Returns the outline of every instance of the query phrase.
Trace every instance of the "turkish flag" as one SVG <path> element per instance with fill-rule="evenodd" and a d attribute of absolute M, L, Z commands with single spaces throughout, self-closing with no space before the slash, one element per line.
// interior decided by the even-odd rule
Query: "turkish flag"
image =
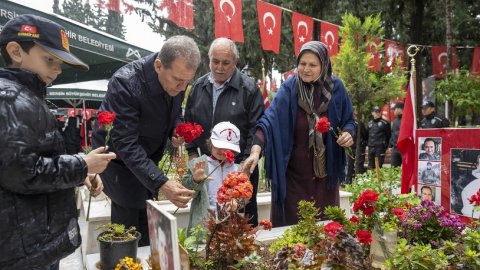
<path fill-rule="evenodd" d="M 294 41 L 295 55 L 298 56 L 301 46 L 305 43 L 312 40 L 313 23 L 313 19 L 310 17 L 299 13 L 293 12 L 292 19 L 292 24 Z"/>
<path fill-rule="evenodd" d="M 478 75 L 480 75 L 480 47 L 476 47 L 474 50 L 474 52 L 471 67 L 471 74 Z"/>
<path fill-rule="evenodd" d="M 215 38 L 223 37 L 231 39 L 231 40 L 243 43 L 244 39 L 242 19 L 242 0 L 212 0 L 214 6 L 215 22 Z"/>
<path fill-rule="evenodd" d="M 432 46 L 432 67 L 433 75 L 438 78 L 444 78 L 446 75 L 446 71 L 447 51 L 447 47 L 445 46 Z M 456 56 L 456 49 L 452 47 L 451 69 L 454 70 L 458 69 L 458 64 Z"/>
<path fill-rule="evenodd" d="M 321 42 L 323 42 L 327 47 L 329 51 L 329 54 L 331 57 L 336 55 L 337 54 L 339 50 L 338 45 L 338 27 L 339 26 L 322 21 L 321 21 L 320 25 L 321 31 Z"/>
<path fill-rule="evenodd" d="M 368 38 L 368 44 L 369 44 L 366 48 L 366 52 L 370 54 L 370 58 L 368 64 L 368 68 L 369 70 L 380 71 L 381 69 L 381 62 L 379 50 L 378 46 L 380 46 L 381 42 L 381 40 L 377 38 Z"/>
<path fill-rule="evenodd" d="M 120 11 L 120 0 L 109 0 L 108 4 L 107 5 L 107 9 L 110 10 L 114 11 L 118 13 L 122 13 Z"/>
<path fill-rule="evenodd" d="M 163 10 L 162 9 L 166 8 L 168 15 L 168 19 L 178 26 L 187 29 L 194 29 L 194 23 L 193 4 L 193 0 L 165 0 L 161 2 L 159 9 Z"/>
<path fill-rule="evenodd" d="M 259 80 L 258 79 L 257 84 L 259 87 L 262 94 L 262 98 L 263 98 L 265 108 L 268 108 L 270 104 L 269 101 L 269 97 L 268 92 L 266 88 L 266 80 L 261 81 Z"/>
<path fill-rule="evenodd" d="M 262 46 L 263 50 L 269 50 L 279 54 L 280 46 L 281 26 L 281 22 L 282 10 L 281 8 L 262 1 L 258 1 L 257 4 L 258 16 L 260 33 Z"/>
<path fill-rule="evenodd" d="M 385 61 L 384 72 L 386 73 L 390 73 L 393 68 L 395 67 L 396 63 L 395 61 L 400 57 L 402 63 L 402 67 L 405 68 L 406 66 L 406 59 L 404 51 L 404 46 L 399 45 L 394 41 L 389 40 L 385 40 L 384 44 L 385 52 Z"/>
<path fill-rule="evenodd" d="M 414 101 L 414 97 L 415 93 L 413 75 L 410 79 L 405 102 L 397 144 L 397 148 L 402 154 L 402 168 L 401 191 L 402 194 L 408 193 L 412 185 L 417 184 L 417 179 L 415 173 L 417 162 L 415 154 L 415 135 L 417 127 L 416 126 L 416 117 Z"/>

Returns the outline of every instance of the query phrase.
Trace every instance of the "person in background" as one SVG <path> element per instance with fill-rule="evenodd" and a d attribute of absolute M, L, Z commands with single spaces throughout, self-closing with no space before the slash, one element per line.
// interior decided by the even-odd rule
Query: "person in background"
<path fill-rule="evenodd" d="M 197 45 L 193 39 L 185 36 L 171 36 L 163 45 L 160 51 L 128 64 L 118 70 L 112 77 L 108 85 L 108 89 L 98 112 L 106 111 L 115 112 L 116 116 L 110 135 L 109 148 L 117 154 L 119 158 L 113 162 L 102 175 L 105 187 L 105 192 L 111 199 L 111 222 L 123 224 L 128 227 L 135 226 L 142 235 L 139 246 L 149 246 L 149 239 L 146 206 L 146 200 L 158 197 L 159 191 L 177 207 L 185 208 L 194 193 L 175 181 L 169 181 L 168 177 L 157 166 L 158 162 L 162 159 L 167 140 L 171 139 L 173 146 L 177 147 L 184 143 L 183 138 L 176 135 L 175 128 L 181 122 L 182 104 L 184 93 L 189 83 L 193 78 L 200 63 L 200 53 Z M 93 134 L 93 146 L 105 145 L 106 130 L 98 127 Z"/>
<path fill-rule="evenodd" d="M 298 223 L 298 203 L 302 200 L 313 202 L 322 214 L 321 218 L 325 218 L 323 212 L 326 206 L 339 206 L 339 186 L 345 179 L 345 170 L 346 156 L 344 147 L 350 147 L 353 143 L 352 136 L 355 130 L 352 104 L 347 92 L 341 80 L 332 75 L 332 68 L 328 51 L 326 45 L 318 41 L 310 41 L 303 45 L 297 58 L 297 71 L 295 75 L 285 81 L 281 86 L 275 98 L 257 124 L 254 144 L 244 166 L 245 170 L 252 172 L 258 162 L 261 151 L 265 153 L 265 163 L 266 177 L 272 181 L 271 221 L 274 227 L 292 225 Z M 315 127 L 318 119 L 324 116 L 328 117 L 334 131 L 342 130 L 338 137 L 331 132 L 323 133 L 318 132 Z"/>
<path fill-rule="evenodd" d="M 424 129 L 435 128 L 442 128 L 449 127 L 450 123 L 449 120 L 443 117 L 436 114 L 435 104 L 431 101 L 424 101 L 422 104 L 422 113 L 423 117 L 421 120 L 420 124 L 420 128 Z"/>
<path fill-rule="evenodd" d="M 66 152 L 69 154 L 77 154 L 81 152 L 82 152 L 81 141 L 80 127 L 81 123 L 81 117 L 76 116 L 72 116 L 68 118 L 67 123 L 63 131 L 63 135 L 66 147 Z"/>
<path fill-rule="evenodd" d="M 188 165 L 189 170 L 182 180 L 185 187 L 196 191 L 191 204 L 189 224 L 187 232 L 190 232 L 190 228 L 195 227 L 199 224 L 203 224 L 204 220 L 207 216 L 208 212 L 215 213 L 217 208 L 217 192 L 222 185 L 222 183 L 229 173 L 241 170 L 241 165 L 234 163 L 228 163 L 224 153 L 229 150 L 236 154 L 240 153 L 240 143 L 241 133 L 237 127 L 229 122 L 220 122 L 214 126 L 211 135 L 209 144 L 211 148 L 211 156 L 206 155 L 190 160 Z"/>
<path fill-rule="evenodd" d="M 353 137 L 353 144 L 351 147 L 354 154 L 355 158 L 350 157 L 352 156 L 347 155 L 347 171 L 346 178 L 344 184 L 351 184 L 356 174 L 363 174 L 366 170 L 364 164 L 365 162 L 366 148 L 368 140 L 368 133 L 366 129 L 364 122 L 358 122 L 355 116 L 355 124 L 357 129 Z M 357 156 L 357 147 L 360 148 Z M 360 136 L 360 138 L 357 137 Z"/>
<path fill-rule="evenodd" d="M 58 129 L 56 120 L 45 102 L 46 86 L 51 84 L 61 73 L 63 64 L 88 71 L 88 66 L 69 52 L 69 42 L 64 27 L 54 22 L 38 16 L 26 14 L 13 18 L 4 25 L 0 35 L 0 49 L 6 68 L 0 68 L 0 147 L 0 269 L 38 269 L 59 270 L 59 260 L 76 250 L 82 244 L 77 220 L 78 216 L 75 198 L 75 187 L 84 183 L 90 188 L 91 181 L 96 173 L 102 172 L 110 161 L 116 157 L 114 153 L 104 153 L 103 147 L 94 150 L 87 155 L 66 155 L 64 140 Z M 92 194 L 97 196 L 101 191 L 101 180 L 97 179 L 99 184 Z"/>
<path fill-rule="evenodd" d="M 252 79 L 238 70 L 236 66 L 239 58 L 238 50 L 234 42 L 226 38 L 218 38 L 213 41 L 209 49 L 210 71 L 195 82 L 190 92 L 185 109 L 185 121 L 199 123 L 205 131 L 201 136 L 186 146 L 190 159 L 205 154 L 210 156 L 211 153 L 207 146 L 209 132 L 217 123 L 228 121 L 235 125 L 241 132 L 240 145 L 240 152 L 236 157 L 236 163 L 241 163 L 250 154 L 253 138 L 253 129 L 257 121 L 264 111 L 264 107 L 262 95 L 258 87 Z M 253 226 L 257 226 L 258 222 L 257 204 L 256 197 L 258 186 L 259 173 L 257 167 L 249 177 L 254 189 L 252 197 L 246 208 L 246 213 L 251 218 L 250 222 Z"/>
<path fill-rule="evenodd" d="M 390 125 L 386 120 L 382 118 L 382 114 L 380 109 L 378 106 L 374 106 L 371 112 L 373 119 L 368 122 L 368 128 L 367 126 L 368 134 L 368 169 L 375 169 L 375 157 L 378 157 L 380 169 L 383 165 L 385 157 L 385 153 L 390 139 L 391 133 L 391 129 Z"/>
<path fill-rule="evenodd" d="M 401 123 L 403 112 L 404 104 L 403 102 L 399 102 L 395 104 L 394 108 L 394 112 L 396 116 L 395 120 L 392 122 L 392 126 L 391 128 L 392 132 L 391 137 L 389 143 L 389 148 L 387 152 L 391 153 L 390 163 L 392 167 L 400 167 L 402 164 L 402 156 L 400 152 L 398 151 L 397 147 L 397 143 L 400 130 Z"/>

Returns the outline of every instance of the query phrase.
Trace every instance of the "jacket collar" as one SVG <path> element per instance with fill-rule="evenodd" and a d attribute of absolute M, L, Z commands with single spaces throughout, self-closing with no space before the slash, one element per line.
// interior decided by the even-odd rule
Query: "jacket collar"
<path fill-rule="evenodd" d="M 148 92 L 153 93 L 151 94 L 158 92 L 160 89 L 160 92 L 166 94 L 166 93 L 163 88 L 158 79 L 158 75 L 156 71 L 155 70 L 154 64 L 155 60 L 157 57 L 158 53 L 154 53 L 149 55 L 144 58 L 145 63 L 144 64 L 143 69 L 148 87 Z"/>
<path fill-rule="evenodd" d="M 45 98 L 47 92 L 46 83 L 41 80 L 38 75 L 34 73 L 24 69 L 14 68 L 0 68 L 0 77 L 13 81 L 17 82 L 23 85 L 36 95 L 43 99 Z"/>
<path fill-rule="evenodd" d="M 235 90 L 240 90 L 242 86 L 241 79 L 241 74 L 240 72 L 236 67 L 235 71 L 228 82 L 226 83 L 225 88 L 225 89 L 230 88 L 237 89 Z M 211 72 L 207 74 L 206 73 L 205 78 L 203 84 L 203 88 L 210 84 L 211 87 L 211 84 L 208 78 L 209 75 L 210 77 Z"/>

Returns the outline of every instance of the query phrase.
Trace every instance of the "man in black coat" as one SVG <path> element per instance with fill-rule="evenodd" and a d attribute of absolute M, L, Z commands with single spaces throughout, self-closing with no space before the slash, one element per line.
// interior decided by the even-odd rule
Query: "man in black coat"
<path fill-rule="evenodd" d="M 400 152 L 398 151 L 397 147 L 397 143 L 400 129 L 403 112 L 404 104 L 403 102 L 399 102 L 395 104 L 394 108 L 394 112 L 396 116 L 395 120 L 393 121 L 391 129 L 392 129 L 392 133 L 389 144 L 389 148 L 387 151 L 391 153 L 391 157 L 390 162 L 392 167 L 398 167 L 402 165 L 402 156 Z"/>
<path fill-rule="evenodd" d="M 236 158 L 236 163 L 240 163 L 249 156 L 253 138 L 253 130 L 259 117 L 263 114 L 264 106 L 261 92 L 253 80 L 239 71 L 236 67 L 239 57 L 237 48 L 234 42 L 225 38 L 218 38 L 212 42 L 209 50 L 210 72 L 198 79 L 194 84 L 190 92 L 185 111 L 185 120 L 200 124 L 205 131 L 202 135 L 187 146 L 190 159 L 204 154 L 211 155 L 206 143 L 212 129 L 218 122 L 229 121 L 239 128 L 241 134 L 240 145 L 241 152 Z M 254 189 L 252 197 L 246 208 L 246 212 L 250 217 L 250 223 L 256 226 L 258 221 L 256 198 L 259 174 L 257 167 L 249 177 Z"/>
<path fill-rule="evenodd" d="M 385 157 L 385 153 L 388 145 L 391 134 L 391 129 L 390 125 L 387 121 L 382 118 L 382 114 L 380 109 L 377 105 L 372 108 L 372 113 L 373 119 L 368 122 L 368 169 L 375 169 L 375 157 L 379 157 L 379 166 L 382 167 L 384 162 Z"/>
<path fill-rule="evenodd" d="M 109 148 L 117 154 L 118 159 L 111 163 L 102 175 L 105 187 L 105 193 L 112 199 L 111 214 L 111 221 L 129 226 L 135 226 L 142 235 L 139 245 L 144 246 L 149 244 L 146 204 L 147 199 L 157 198 L 159 190 L 177 207 L 186 207 L 194 192 L 185 188 L 179 183 L 175 181 L 169 181 L 168 177 L 158 168 L 157 164 L 162 158 L 167 140 L 171 138 L 173 145 L 178 148 L 183 142 L 183 138 L 178 137 L 174 134 L 175 128 L 181 121 L 182 110 L 181 106 L 186 88 L 193 77 L 200 62 L 200 53 L 197 45 L 192 38 L 184 36 L 173 36 L 166 41 L 159 52 L 130 63 L 121 68 L 114 74 L 109 83 L 108 89 L 99 111 L 106 111 L 115 112 L 116 116 L 110 136 Z M 102 127 L 93 132 L 93 146 L 99 146 L 104 145 L 106 132 Z"/>

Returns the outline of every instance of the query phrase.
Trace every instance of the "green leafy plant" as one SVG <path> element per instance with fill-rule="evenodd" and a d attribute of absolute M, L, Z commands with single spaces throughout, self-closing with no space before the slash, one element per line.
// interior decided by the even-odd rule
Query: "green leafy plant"
<path fill-rule="evenodd" d="M 135 227 L 133 226 L 132 226 L 126 229 L 124 224 L 109 223 L 109 224 L 102 225 L 97 228 L 103 230 L 101 234 L 99 236 L 99 240 L 106 241 L 106 242 L 117 241 L 125 241 L 129 240 L 134 239 L 137 237 L 137 232 Z"/>
<path fill-rule="evenodd" d="M 440 269 L 444 270 L 448 265 L 448 259 L 443 250 L 439 249 L 434 249 L 429 245 L 419 244 L 409 245 L 406 239 L 400 239 L 397 244 L 393 257 L 387 260 L 387 269 L 404 270 L 429 270 Z"/>

